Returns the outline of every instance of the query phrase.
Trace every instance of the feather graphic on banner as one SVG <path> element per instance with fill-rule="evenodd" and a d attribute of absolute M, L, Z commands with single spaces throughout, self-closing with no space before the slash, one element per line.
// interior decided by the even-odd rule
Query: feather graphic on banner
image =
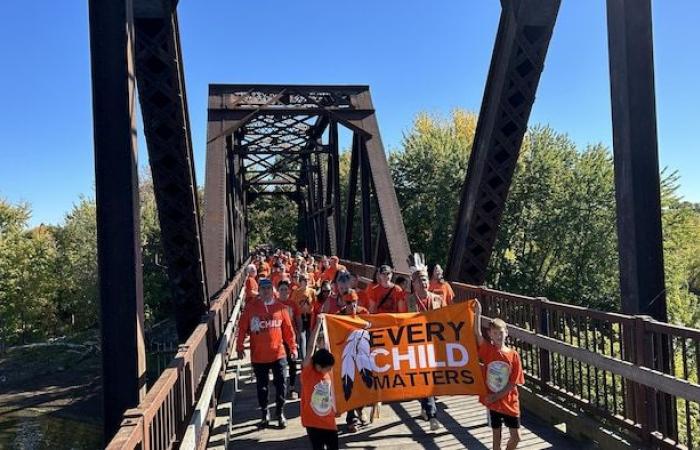
<path fill-rule="evenodd" d="M 370 359 L 370 338 L 368 330 L 361 330 L 359 341 L 357 344 L 356 357 L 356 365 L 365 384 L 368 388 L 372 388 L 373 382 Z"/>
<path fill-rule="evenodd" d="M 368 387 L 372 387 L 372 375 L 370 359 L 370 339 L 369 332 L 365 329 L 359 329 L 351 332 L 348 336 L 346 340 L 342 355 L 341 376 L 343 387 L 344 396 L 347 401 L 350 398 L 355 380 L 356 370 L 359 371 L 363 381 Z"/>

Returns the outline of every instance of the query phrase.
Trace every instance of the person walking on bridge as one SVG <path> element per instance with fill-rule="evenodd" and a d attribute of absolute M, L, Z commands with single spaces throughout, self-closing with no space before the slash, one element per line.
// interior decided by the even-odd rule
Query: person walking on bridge
<path fill-rule="evenodd" d="M 250 334 L 251 361 L 256 379 L 258 400 L 262 416 L 261 426 L 268 426 L 270 419 L 268 405 L 269 372 L 272 371 L 275 388 L 276 418 L 280 427 L 285 429 L 287 422 L 284 411 L 286 389 L 285 382 L 285 370 L 287 363 L 287 356 L 283 342 L 290 349 L 291 357 L 297 359 L 297 347 L 295 334 L 286 306 L 276 301 L 273 295 L 273 289 L 271 281 L 266 278 L 259 280 L 259 299 L 248 304 L 245 308 L 239 321 L 239 329 L 236 346 L 239 359 L 245 358 L 244 341 L 246 336 Z"/>
<path fill-rule="evenodd" d="M 524 376 L 520 357 L 516 350 L 506 345 L 505 340 L 508 334 L 507 325 L 503 320 L 495 318 L 490 321 L 488 328 L 488 340 L 482 335 L 481 326 L 481 305 L 476 299 L 474 303 L 475 321 L 474 331 L 478 346 L 478 355 L 483 365 L 482 369 L 486 386 L 486 394 L 479 399 L 488 409 L 488 421 L 493 433 L 493 450 L 501 450 L 501 433 L 503 424 L 509 429 L 509 439 L 506 446 L 506 450 L 515 450 L 520 442 L 520 410 L 518 386 L 524 384 Z"/>
<path fill-rule="evenodd" d="M 369 295 L 369 308 L 370 313 L 401 313 L 406 312 L 405 293 L 402 288 L 391 282 L 392 275 L 393 271 L 391 267 L 387 265 L 381 265 L 377 275 L 378 285 L 374 287 Z"/>
<path fill-rule="evenodd" d="M 428 291 L 429 283 L 428 271 L 422 255 L 415 254 L 409 261 L 411 276 L 412 293 L 406 297 L 407 308 L 408 312 L 426 312 L 438 309 L 446 306 L 442 297 L 438 295 Z M 421 407 L 421 416 L 424 420 L 429 421 L 431 430 L 435 431 L 441 427 L 436 417 L 437 411 L 436 400 L 434 396 L 420 399 Z"/>

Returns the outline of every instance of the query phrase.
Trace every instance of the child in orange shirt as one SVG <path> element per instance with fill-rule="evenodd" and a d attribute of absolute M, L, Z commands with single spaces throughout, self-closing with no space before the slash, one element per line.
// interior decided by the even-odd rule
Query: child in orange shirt
<path fill-rule="evenodd" d="M 320 319 L 307 346 L 307 353 L 302 365 L 301 377 L 301 399 L 300 404 L 302 425 L 306 428 L 313 450 L 334 450 L 339 448 L 338 434 L 335 416 L 335 404 L 333 396 L 332 381 L 330 373 L 335 363 L 335 357 L 326 349 L 320 349 L 313 353 L 320 329 Z"/>
<path fill-rule="evenodd" d="M 494 319 L 489 323 L 488 334 L 490 342 L 484 339 L 481 330 L 481 304 L 475 299 L 475 323 L 474 330 L 478 345 L 478 356 L 483 364 L 482 368 L 487 392 L 480 400 L 489 409 L 489 424 L 493 431 L 493 449 L 501 450 L 501 429 L 503 424 L 509 428 L 510 436 L 505 450 L 515 450 L 519 442 L 520 414 L 519 395 L 517 386 L 524 384 L 524 376 L 520 358 L 518 352 L 504 344 L 508 333 L 506 323 L 500 319 Z"/>

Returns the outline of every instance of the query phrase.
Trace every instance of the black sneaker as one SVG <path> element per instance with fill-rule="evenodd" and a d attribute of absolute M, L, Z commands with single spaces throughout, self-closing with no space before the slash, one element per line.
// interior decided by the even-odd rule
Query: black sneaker
<path fill-rule="evenodd" d="M 279 413 L 277 416 L 278 423 L 280 428 L 286 428 L 287 426 L 287 420 L 284 414 L 285 413 Z"/>
<path fill-rule="evenodd" d="M 262 416 L 261 421 L 259 425 L 262 427 L 266 427 L 269 425 L 270 419 L 270 414 L 268 410 L 267 409 L 263 409 L 265 410 L 262 410 Z"/>

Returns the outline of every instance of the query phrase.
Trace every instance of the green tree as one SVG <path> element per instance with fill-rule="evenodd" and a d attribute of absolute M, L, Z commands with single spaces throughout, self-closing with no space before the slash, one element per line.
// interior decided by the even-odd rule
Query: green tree
<path fill-rule="evenodd" d="M 42 225 L 28 231 L 27 223 L 31 214 L 29 206 L 25 204 L 13 205 L 0 198 L 0 342 L 14 343 L 18 342 L 25 343 L 33 339 L 43 338 L 53 330 L 55 325 L 55 313 L 54 302 L 57 278 L 56 269 L 56 245 L 51 229 Z"/>
<path fill-rule="evenodd" d="M 489 281 L 498 288 L 608 310 L 619 310 L 613 167 L 610 155 L 602 146 L 590 146 L 580 152 L 568 137 L 547 127 L 534 127 L 526 136 L 510 190 L 489 271 Z"/>
<path fill-rule="evenodd" d="M 474 136 L 477 118 L 475 114 L 456 109 L 449 119 L 420 113 L 414 121 L 412 129 L 403 137 L 401 150 L 392 152 L 389 157 L 389 164 L 409 241 L 412 250 L 424 253 L 429 261 L 445 263 L 452 236 L 457 207 Z"/>
<path fill-rule="evenodd" d="M 248 208 L 249 238 L 249 245 L 251 249 L 264 244 L 269 244 L 279 248 L 292 249 L 296 248 L 298 209 L 296 204 L 283 195 L 260 195 Z"/>
<path fill-rule="evenodd" d="M 64 332 L 74 332 L 96 327 L 98 323 L 99 310 L 98 296 L 97 255 L 96 226 L 96 207 L 94 199 L 81 197 L 70 212 L 65 216 L 63 225 L 58 227 L 56 232 L 58 248 L 58 270 L 60 281 L 56 301 L 58 313 Z"/>

